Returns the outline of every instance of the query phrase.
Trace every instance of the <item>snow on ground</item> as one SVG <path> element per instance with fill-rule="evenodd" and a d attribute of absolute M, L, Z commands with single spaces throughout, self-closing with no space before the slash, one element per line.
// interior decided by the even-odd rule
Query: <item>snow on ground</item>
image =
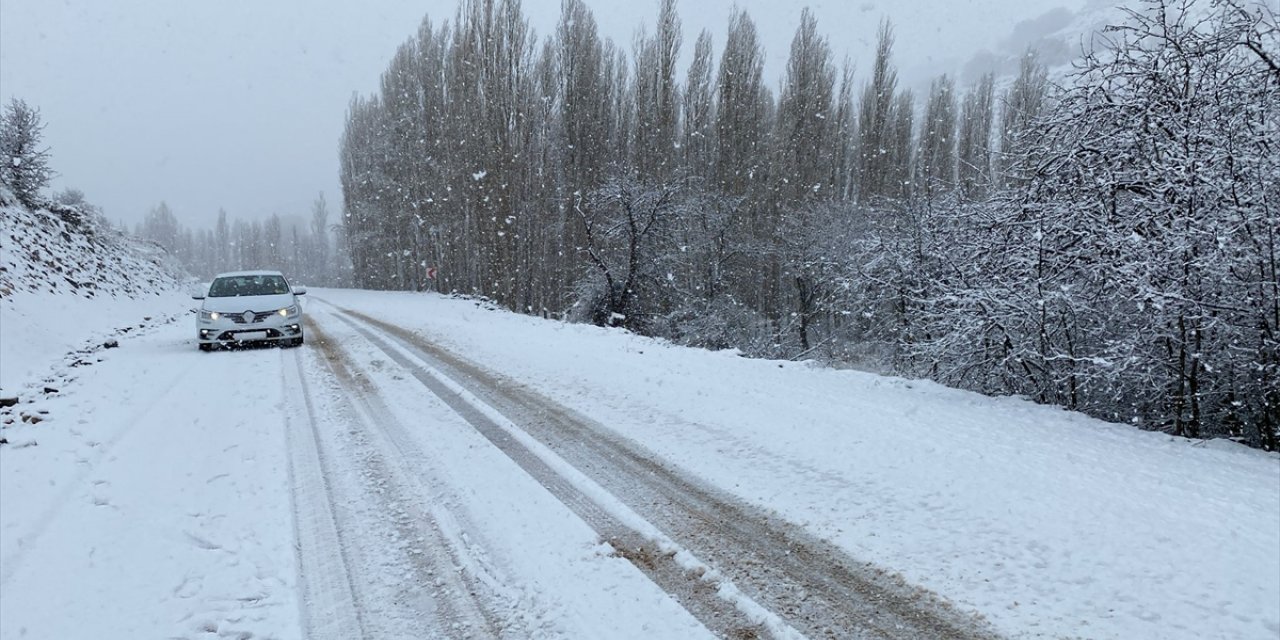
<path fill-rule="evenodd" d="M 38 400 L 47 420 L 35 425 L 16 424 L 3 430 L 10 443 L 0 450 L 0 638 L 175 638 L 220 637 L 296 638 L 298 627 L 293 544 L 280 399 L 278 351 L 227 353 L 225 358 L 197 360 L 188 322 L 157 325 L 121 338 L 119 348 L 101 352 L 91 365 L 77 367 L 77 379 L 58 394 Z"/>
<path fill-rule="evenodd" d="M 39 391 L 55 365 L 66 359 L 69 353 L 82 348 L 97 347 L 108 340 L 119 337 L 122 329 L 134 330 L 136 326 L 189 313 L 193 301 L 174 294 L 173 290 L 165 290 L 159 295 L 136 298 L 121 296 L 117 298 L 89 299 L 74 295 L 54 295 L 17 292 L 0 300 L 0 396 L 22 395 L 33 388 Z"/>
<path fill-rule="evenodd" d="M 289 431 L 312 428 L 326 440 L 325 486 L 305 487 L 322 501 L 339 487 L 346 548 L 322 547 L 311 567 L 346 563 L 359 602 L 360 628 L 378 638 L 436 636 L 441 630 L 419 627 L 456 566 L 435 566 L 422 575 L 425 537 L 405 537 L 406 517 L 428 515 L 463 553 L 455 558 L 502 600 L 504 628 L 516 637 L 707 637 L 700 624 L 533 481 L 438 402 L 394 401 L 400 424 L 436 424 L 415 448 L 431 458 L 423 467 L 440 469 L 431 485 L 413 471 L 378 477 L 367 466 L 379 453 L 362 439 L 385 437 L 362 433 L 332 393 L 300 401 L 285 372 L 301 363 L 314 390 L 333 386 L 319 355 L 308 350 L 259 349 L 205 354 L 194 349 L 191 302 L 161 256 L 120 236 L 93 236 L 48 213 L 6 207 L 0 217 L 4 268 L 0 273 L 0 357 L 3 361 L 3 394 L 21 398 L 18 406 L 0 409 L 0 594 L 0 638 L 302 638 L 319 629 L 308 625 L 326 613 L 303 601 L 307 579 L 319 584 L 334 576 L 301 574 L 299 528 L 309 527 L 319 513 L 300 513 Z M 319 411 L 312 426 L 300 406 L 314 402 Z M 395 499 L 388 497 L 397 481 L 403 487 Z M 487 470 L 480 483 L 473 473 L 478 466 Z"/>
<path fill-rule="evenodd" d="M 600 541 L 597 533 L 437 397 L 424 392 L 420 384 L 386 362 L 386 355 L 326 313 L 324 326 L 329 338 L 340 343 L 356 361 L 373 364 L 363 374 L 390 402 L 365 420 L 378 424 L 398 445 L 415 476 L 410 479 L 431 502 L 421 507 L 455 547 L 466 551 L 457 561 L 497 593 L 511 638 L 714 638 L 700 623 L 610 547 Z M 333 399 L 320 398 L 321 410 L 327 417 L 321 431 L 335 449 L 352 446 L 350 439 L 326 435 L 346 431 L 340 410 L 328 405 Z M 324 388 L 323 366 L 309 354 L 303 357 L 314 389 Z M 372 637 L 392 637 L 391 629 L 383 629 Z M 308 304 L 308 312 L 318 317 L 315 304 Z M 378 618 L 394 620 L 394 614 L 382 613 Z"/>
<path fill-rule="evenodd" d="M 0 459 L 0 638 L 306 638 L 302 582 L 332 577 L 299 575 L 297 531 L 316 514 L 295 514 L 287 430 L 308 428 L 303 403 L 314 402 L 328 486 L 307 489 L 334 493 L 347 548 L 328 547 L 322 560 L 348 562 L 364 632 L 375 638 L 435 637 L 440 630 L 421 626 L 442 588 L 440 572 L 464 569 L 497 595 L 507 638 L 711 638 L 702 625 L 626 560 L 619 557 L 564 506 L 440 402 L 391 372 L 379 374 L 376 359 L 369 377 L 394 401 L 376 415 L 346 407 L 318 352 L 306 349 L 256 349 L 199 353 L 189 315 L 120 335 L 118 348 L 97 351 L 66 373 L 64 389 L 18 405 L 25 412 L 41 412 L 42 423 L 6 425 Z M 434 521 L 460 553 L 445 567 L 422 568 L 428 542 L 404 523 Z M 299 400 L 284 370 L 299 365 L 315 395 Z M 169 294 L 158 306 L 183 305 L 181 295 Z M 354 344 L 357 357 L 373 351 Z"/>
<path fill-rule="evenodd" d="M 1226 443 L 1197 443 L 1108 423 L 1011 398 L 990 398 L 929 383 L 681 348 L 650 339 L 500 312 L 480 303 L 425 294 L 312 290 L 315 297 L 417 330 L 420 334 L 608 425 L 711 483 L 776 512 L 847 549 L 854 557 L 889 568 L 953 601 L 960 609 L 980 612 L 1013 638 L 1274 638 L 1280 635 L 1280 457 Z"/>
<path fill-rule="evenodd" d="M 157 247 L 132 240 L 88 218 L 79 224 L 49 212 L 7 207 L 0 209 L 0 397 L 19 397 L 19 405 L 2 410 L 5 443 L 0 452 L 0 638 L 102 638 L 231 636 L 253 627 L 256 637 L 297 637 L 292 537 L 281 434 L 272 426 L 280 421 L 279 389 L 257 387 L 256 376 L 278 381 L 280 365 L 232 355 L 201 369 L 192 357 L 190 299 L 183 295 L 174 267 Z M 217 390 L 198 382 L 200 378 L 230 383 Z"/>
<path fill-rule="evenodd" d="M 1275 638 L 1280 635 L 1280 457 L 1224 443 L 1192 443 L 1009 398 L 991 398 L 920 382 L 681 348 L 627 334 L 509 314 L 480 303 L 428 294 L 311 290 L 317 320 L 326 301 L 400 324 L 607 425 L 703 480 L 790 519 L 847 550 L 987 618 L 1014 638 Z M 21 391 L 17 412 L 41 416 L 42 423 L 5 425 L 0 468 L 0 637 L 206 637 L 252 633 L 255 638 L 301 638 L 303 626 L 285 425 L 298 414 L 285 386 L 285 367 L 302 365 L 317 397 L 324 447 L 337 457 L 334 490 L 349 489 L 343 511 L 374 535 L 379 506 L 356 501 L 367 475 L 355 462 L 381 451 L 393 465 L 396 447 L 361 449 L 313 349 L 198 353 L 191 338 L 190 300 L 171 288 L 163 293 L 81 295 L 21 290 L 0 293 L 0 336 L 5 392 Z M 539 637 L 689 637 L 705 631 L 627 563 L 601 549 L 592 534 L 518 469 L 394 371 L 378 372 L 368 374 L 389 401 L 386 415 L 406 427 L 413 454 L 398 464 L 432 472 L 397 478 L 426 492 L 393 507 L 429 513 L 508 608 L 508 623 Z M 366 572 L 410 577 L 414 564 L 392 553 L 402 539 L 368 552 Z M 365 596 L 386 596 L 372 608 L 393 620 L 408 581 L 363 587 Z M 377 356 L 347 331 L 341 341 L 359 360 Z M 66 351 L 117 338 L 121 347 L 66 355 Z M 61 390 L 43 394 L 48 380 Z"/>
<path fill-rule="evenodd" d="M 191 307 L 190 300 L 180 301 L 170 295 L 180 284 L 174 267 L 159 247 L 129 238 L 102 225 L 92 216 L 74 225 L 58 215 L 42 210 L 31 211 L 17 206 L 0 206 L 0 396 L 15 394 L 48 373 L 48 368 L 71 350 L 111 337 L 118 329 Z"/>

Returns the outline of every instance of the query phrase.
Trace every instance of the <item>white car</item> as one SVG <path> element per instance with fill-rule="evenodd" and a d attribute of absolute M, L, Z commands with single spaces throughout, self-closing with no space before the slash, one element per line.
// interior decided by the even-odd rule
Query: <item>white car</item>
<path fill-rule="evenodd" d="M 208 351 L 219 345 L 233 345 L 250 342 L 272 342 L 286 346 L 300 346 L 304 340 L 302 309 L 298 297 L 307 293 L 304 286 L 291 287 L 280 271 L 244 271 L 219 274 L 212 280 L 206 293 L 191 296 L 197 300 L 203 300 L 197 319 L 197 340 L 200 351 Z"/>

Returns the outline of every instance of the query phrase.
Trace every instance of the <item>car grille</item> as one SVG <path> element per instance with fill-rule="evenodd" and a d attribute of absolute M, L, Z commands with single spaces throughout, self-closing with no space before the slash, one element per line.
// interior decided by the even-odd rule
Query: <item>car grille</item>
<path fill-rule="evenodd" d="M 258 331 L 242 330 L 227 330 L 217 335 L 216 339 L 220 341 L 235 341 L 238 334 L 243 334 L 252 333 Z M 284 334 L 278 330 L 273 328 L 269 328 L 264 330 L 268 339 L 276 339 L 281 338 Z"/>
<path fill-rule="evenodd" d="M 259 323 L 277 312 L 275 311 L 268 311 L 264 312 L 253 312 L 252 323 Z M 245 314 L 241 313 L 229 313 L 224 316 L 237 324 L 247 324 Z"/>

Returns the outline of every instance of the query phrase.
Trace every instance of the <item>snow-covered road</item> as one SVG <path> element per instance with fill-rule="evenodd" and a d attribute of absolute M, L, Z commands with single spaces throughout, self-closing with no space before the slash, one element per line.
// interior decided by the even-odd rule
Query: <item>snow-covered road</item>
<path fill-rule="evenodd" d="M 116 349 L 94 350 L 63 361 L 4 416 L 38 415 L 41 423 L 7 425 L 0 453 L 0 638 L 639 638 L 760 637 L 1275 638 L 1280 634 L 1280 463 L 1276 456 L 1229 445 L 1195 445 L 1009 399 L 992 399 L 922 383 L 682 349 L 642 338 L 504 313 L 477 302 L 428 295 L 317 290 L 308 297 L 308 346 L 197 353 L 181 301 L 167 300 Z"/>
<path fill-rule="evenodd" d="M 594 531 L 450 407 L 379 347 L 312 301 L 311 349 L 295 351 L 299 392 L 290 395 L 304 403 L 335 516 L 336 526 L 320 521 L 317 528 L 337 530 L 331 541 L 301 546 L 301 560 L 346 557 L 345 566 L 334 565 L 319 572 L 340 591 L 344 572 L 352 587 L 354 620 L 345 620 L 326 607 L 303 608 L 308 637 L 351 637 L 344 632 L 324 635 L 328 627 L 358 624 L 365 638 L 470 637 L 710 637 L 697 620 L 598 537 Z M 299 429 L 291 429 L 295 444 L 309 437 Z M 318 572 L 304 566 L 301 575 L 309 581 Z M 316 464 L 300 459 L 295 471 Z"/>
<path fill-rule="evenodd" d="M 426 449 L 456 439 L 469 424 L 491 447 L 467 433 L 468 448 L 506 456 L 507 460 L 469 461 L 449 474 L 465 492 L 478 481 L 476 469 L 504 469 L 513 461 L 523 473 L 494 473 L 507 495 L 513 487 L 533 483 L 522 503 L 548 494 L 558 500 L 529 515 L 533 523 L 562 520 L 562 505 L 593 530 L 593 540 L 606 543 L 611 554 L 628 560 L 719 637 L 819 637 L 834 629 L 843 637 L 905 638 L 928 637 L 985 637 L 979 625 L 930 600 L 927 594 L 859 567 L 844 554 L 770 515 L 705 486 L 662 463 L 640 444 L 616 437 L 608 428 L 527 389 L 519 389 L 468 361 L 414 337 L 412 332 L 354 313 L 343 313 L 327 305 L 318 315 L 313 304 L 313 314 L 326 329 L 322 343 L 340 380 L 354 377 L 343 369 L 354 364 L 369 384 L 360 397 L 388 395 L 399 404 L 424 396 L 444 403 L 465 421 L 429 439 Z M 394 429 L 402 450 L 412 450 L 420 429 Z M 380 409 L 371 424 L 398 425 L 407 420 Z M 447 460 L 426 460 L 415 469 L 447 467 Z M 425 407 L 407 416 L 436 415 L 441 410 Z M 501 518 L 477 529 L 508 528 Z M 556 559 L 563 552 L 547 546 L 544 558 Z M 558 579 L 541 586 L 551 590 L 566 583 Z M 545 576 L 550 568 L 539 566 L 530 575 Z M 461 512 L 477 510 L 458 501 Z M 600 602 L 609 609 L 618 603 Z"/>
<path fill-rule="evenodd" d="M 316 314 L 310 349 L 269 349 L 196 354 L 186 320 L 155 329 L 79 368 L 63 396 L 41 399 L 45 427 L 13 440 L 5 451 L 0 586 L 0 637 L 9 638 L 457 638 L 712 637 L 701 624 L 451 410 L 346 328 L 338 337 L 351 351 L 326 348 L 323 326 L 343 330 L 330 316 Z"/>

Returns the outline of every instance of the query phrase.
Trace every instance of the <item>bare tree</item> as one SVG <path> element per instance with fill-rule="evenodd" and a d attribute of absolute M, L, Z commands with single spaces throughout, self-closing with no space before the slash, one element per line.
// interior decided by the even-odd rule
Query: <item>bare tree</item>
<path fill-rule="evenodd" d="M 587 237 L 587 252 L 596 286 L 589 289 L 581 303 L 590 322 L 602 326 L 620 326 L 643 332 L 661 310 L 659 289 L 663 287 L 661 275 L 655 269 L 671 224 L 682 212 L 682 185 L 671 183 L 657 185 L 643 182 L 630 175 L 610 180 L 590 196 L 590 206 L 576 210 Z"/>

